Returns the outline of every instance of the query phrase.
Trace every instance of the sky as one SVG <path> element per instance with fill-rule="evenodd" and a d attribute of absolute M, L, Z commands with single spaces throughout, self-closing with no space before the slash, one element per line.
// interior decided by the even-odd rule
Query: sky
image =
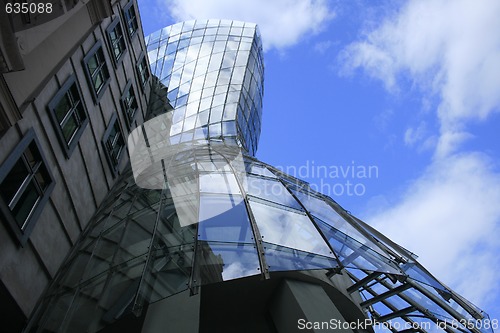
<path fill-rule="evenodd" d="M 264 46 L 265 72 L 263 122 L 257 158 L 309 182 L 318 190 L 330 196 L 345 208 L 419 256 L 419 261 L 439 279 L 490 314 L 491 319 L 500 319 L 500 19 L 500 0 L 377 0 L 328 1 L 324 0 L 260 0 L 246 1 L 224 0 L 138 0 L 145 35 L 177 22 L 190 19 L 222 18 L 253 22 L 259 24 Z"/>

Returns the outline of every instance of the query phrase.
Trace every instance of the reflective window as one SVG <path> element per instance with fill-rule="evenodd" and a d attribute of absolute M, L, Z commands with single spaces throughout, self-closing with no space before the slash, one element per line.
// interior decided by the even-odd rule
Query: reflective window
<path fill-rule="evenodd" d="M 202 195 L 200 199 L 200 213 L 198 231 L 198 240 L 211 241 L 254 244 L 253 236 L 244 201 L 242 197 L 237 195 Z"/>
<path fill-rule="evenodd" d="M 118 166 L 123 153 L 125 147 L 125 143 L 123 135 L 119 125 L 116 115 L 114 114 L 106 131 L 102 140 L 107 159 L 112 170 L 114 175 L 118 174 Z"/>
<path fill-rule="evenodd" d="M 88 118 L 84 107 L 80 91 L 74 76 L 71 76 L 63 85 L 49 103 L 48 107 L 50 111 L 50 115 L 60 142 L 67 157 L 69 157 L 74 149 L 88 122 Z"/>
<path fill-rule="evenodd" d="M 99 100 L 103 93 L 110 80 L 110 75 L 107 67 L 101 42 L 99 40 L 94 46 L 87 54 L 84 58 L 85 70 L 94 98 L 96 102 Z"/>
<path fill-rule="evenodd" d="M 112 54 L 116 65 L 121 59 L 125 52 L 126 48 L 125 40 L 120 21 L 118 16 L 109 26 L 106 30 L 107 32 L 110 49 L 112 50 Z"/>
<path fill-rule="evenodd" d="M 329 257 L 335 257 L 317 230 L 306 215 L 291 211 L 278 207 L 265 204 L 252 198 L 250 205 L 262 237 L 263 241 L 286 247 L 304 251 L 305 252 L 314 253 Z"/>
<path fill-rule="evenodd" d="M 357 269 L 362 269 L 372 271 L 386 272 L 396 274 L 401 274 L 401 271 L 387 258 L 376 252 L 371 248 L 340 231 L 317 219 L 315 221 L 339 258 L 341 262 L 345 267 L 349 267 Z"/>
<path fill-rule="evenodd" d="M 196 284 L 200 285 L 230 280 L 259 274 L 260 270 L 259 261 L 256 248 L 253 244 L 235 244 L 216 242 L 211 242 L 199 241 L 197 245 L 197 259 L 196 264 L 200 277 Z"/>
<path fill-rule="evenodd" d="M 330 256 L 325 256 L 308 252 L 299 251 L 296 249 L 269 243 L 263 242 L 266 259 L 269 271 L 309 270 L 339 267 L 338 266 L 338 262 Z"/>
<path fill-rule="evenodd" d="M 26 242 L 54 186 L 54 181 L 46 162 L 41 152 L 40 147 L 32 129 L 24 137 L 0 168 L 0 211 L 5 222 L 22 245 Z"/>
<path fill-rule="evenodd" d="M 200 191 L 203 192 L 210 193 L 233 194 L 241 194 L 237 181 L 232 173 L 220 173 L 212 172 L 210 173 L 201 173 L 199 177 Z"/>
<path fill-rule="evenodd" d="M 131 80 L 129 81 L 126 86 L 124 90 L 123 94 L 121 98 L 121 104 L 123 113 L 125 117 L 126 123 L 128 128 L 131 129 L 132 125 L 138 106 L 137 100 L 134 91 Z"/>
<path fill-rule="evenodd" d="M 150 76 L 148 66 L 147 60 L 144 54 L 142 54 L 139 58 L 139 59 L 136 66 L 138 75 L 142 86 L 145 86 Z"/>
<path fill-rule="evenodd" d="M 247 176 L 247 188 L 245 189 L 249 195 L 266 200 L 289 207 L 294 209 L 301 210 L 302 208 L 288 191 L 284 185 L 279 181 L 252 176 Z"/>
<path fill-rule="evenodd" d="M 135 35 L 135 34 L 138 29 L 138 22 L 136 14 L 135 7 L 133 1 L 130 1 L 128 4 L 123 7 L 123 13 L 126 24 L 127 29 L 129 36 L 131 36 Z"/>

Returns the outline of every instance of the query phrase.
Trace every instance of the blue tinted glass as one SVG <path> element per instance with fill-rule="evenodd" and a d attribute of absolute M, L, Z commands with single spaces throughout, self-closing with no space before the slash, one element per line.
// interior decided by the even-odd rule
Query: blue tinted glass
<path fill-rule="evenodd" d="M 241 243 L 254 243 L 246 208 L 242 197 L 235 195 L 202 195 L 200 199 L 200 214 L 198 230 L 198 239 L 208 241 L 234 242 Z"/>
<path fill-rule="evenodd" d="M 199 273 L 199 281 L 196 282 L 197 285 L 219 282 L 260 274 L 260 267 L 256 247 L 252 244 L 236 244 L 217 242 L 211 242 L 199 241 L 197 247 L 196 268 Z"/>
<path fill-rule="evenodd" d="M 265 242 L 263 242 L 264 250 L 266 255 L 265 256 L 269 271 L 309 270 L 321 269 L 338 267 L 338 263 L 334 258 L 323 256 L 294 249 Z"/>

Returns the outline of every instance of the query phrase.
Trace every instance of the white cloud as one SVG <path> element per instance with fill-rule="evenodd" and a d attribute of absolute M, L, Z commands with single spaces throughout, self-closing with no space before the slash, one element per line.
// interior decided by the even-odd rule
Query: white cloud
<path fill-rule="evenodd" d="M 435 111 L 439 124 L 439 131 L 420 125 L 408 128 L 404 136 L 406 145 L 419 147 L 418 142 L 434 146 L 434 156 L 428 168 L 407 187 L 404 195 L 390 202 L 392 207 L 371 215 L 367 220 L 398 243 L 420 255 L 421 262 L 442 281 L 458 290 L 478 305 L 499 311 L 497 298 L 500 293 L 500 258 L 500 242 L 498 237 L 500 230 L 500 174 L 486 154 L 460 151 L 463 142 L 473 137 L 467 130 L 468 122 L 484 120 L 494 113 L 500 111 L 500 47 L 500 2 L 495 0 L 409 0 L 395 13 L 383 19 L 381 24 L 365 34 L 363 38 L 347 46 L 338 58 L 345 63 L 343 69 L 349 72 L 360 69 L 373 78 L 381 80 L 389 92 L 397 92 L 403 79 L 409 79 L 423 94 L 424 107 L 429 111 L 428 100 L 438 100 Z M 495 319 L 500 313 L 489 313 Z"/>
<path fill-rule="evenodd" d="M 474 1 L 470 0 L 411 0 L 394 16 L 387 19 L 377 28 L 367 33 L 363 40 L 350 44 L 343 52 L 340 58 L 344 65 L 344 70 L 351 71 L 358 68 L 364 69 L 370 76 L 382 80 L 388 90 L 397 91 L 399 78 L 403 76 L 410 77 L 427 95 L 435 95 L 441 100 L 437 111 L 441 127 L 441 133 L 450 137 L 463 137 L 464 133 L 463 123 L 469 120 L 483 120 L 491 113 L 500 111 L 500 31 L 500 21 L 497 16 L 500 11 L 500 2 L 495 0 Z M 437 152 L 445 155 L 452 152 L 461 141 L 446 141 Z"/>
<path fill-rule="evenodd" d="M 367 219 L 370 223 L 389 237 L 420 256 L 420 262 L 445 283 L 463 293 L 472 301 L 480 306 L 488 302 L 493 303 L 493 299 L 500 291 L 500 272 L 494 268 L 500 266 L 500 242 L 498 241 L 500 208 L 500 175 L 494 171 L 494 167 L 484 154 L 470 153 L 441 159 L 430 166 L 421 177 L 408 187 L 404 195 L 389 210 L 385 204 L 384 210 L 377 213 Z"/>
<path fill-rule="evenodd" d="M 334 14 L 328 7 L 326 0 L 259 0 L 245 1 L 223 0 L 161 0 L 160 2 L 168 9 L 174 19 L 179 20 L 220 18 L 238 20 L 257 23 L 261 32 L 265 49 L 274 48 L 280 49 L 294 45 L 302 38 L 309 34 L 315 34 L 319 32 L 327 21 L 333 18 Z"/>
<path fill-rule="evenodd" d="M 330 40 L 327 40 L 325 41 L 318 42 L 314 45 L 313 50 L 320 54 L 324 54 L 327 50 L 331 48 L 334 43 Z"/>
<path fill-rule="evenodd" d="M 405 132 L 404 139 L 405 144 L 411 146 L 415 145 L 418 142 L 425 138 L 427 130 L 427 126 L 425 122 L 421 122 L 418 127 L 414 128 L 412 127 L 408 128 Z"/>

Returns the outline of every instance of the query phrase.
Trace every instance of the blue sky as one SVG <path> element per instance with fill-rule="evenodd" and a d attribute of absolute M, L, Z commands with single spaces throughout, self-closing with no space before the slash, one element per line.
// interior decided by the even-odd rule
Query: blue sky
<path fill-rule="evenodd" d="M 500 319 L 500 22 L 500 2 L 493 0 L 426 0 L 392 1 L 261 0 L 247 1 L 221 0 L 138 0 L 145 35 L 176 22 L 196 18 L 224 18 L 255 22 L 260 27 L 265 49 L 265 88 L 262 132 L 257 157 L 263 161 L 282 168 L 310 182 L 355 215 L 360 217 L 421 257 L 420 261 L 440 279 L 488 312 L 492 318 Z"/>

